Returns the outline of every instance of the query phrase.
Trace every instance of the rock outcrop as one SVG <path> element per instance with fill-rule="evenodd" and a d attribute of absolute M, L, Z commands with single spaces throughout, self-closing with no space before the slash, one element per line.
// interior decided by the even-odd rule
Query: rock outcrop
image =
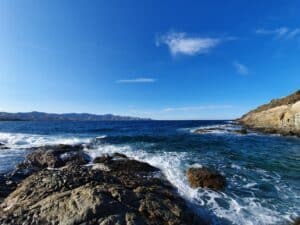
<path fill-rule="evenodd" d="M 171 184 L 165 179 L 160 170 L 148 164 L 131 159 L 122 154 L 107 155 L 95 159 L 94 163 L 84 164 L 72 157 L 67 157 L 61 162 L 60 160 L 64 158 L 62 154 L 85 154 L 80 150 L 65 151 L 68 146 L 64 146 L 62 151 L 60 147 L 56 151 L 52 148 L 47 147 L 43 154 L 41 148 L 30 154 L 20 168 L 26 166 L 35 168 L 34 172 L 20 183 L 4 200 L 0 206 L 0 225 L 13 224 L 53 224 L 62 225 L 87 224 L 108 225 L 112 224 L 127 225 L 153 224 L 157 225 L 162 224 L 174 225 L 179 224 L 185 225 L 208 224 L 190 209 Z"/>
<path fill-rule="evenodd" d="M 243 125 L 250 128 L 269 133 L 276 133 L 286 135 L 293 135 L 300 136 L 300 90 L 290 95 L 280 99 L 276 99 L 267 104 L 261 106 L 256 109 L 251 111 L 240 118 L 238 122 Z"/>
<path fill-rule="evenodd" d="M 196 188 L 201 187 L 203 188 L 207 188 L 215 190 L 223 190 L 226 184 L 226 180 L 222 175 L 215 171 L 205 167 L 201 167 L 203 168 L 189 168 L 186 173 L 187 175 L 188 180 L 191 186 L 191 187 Z"/>

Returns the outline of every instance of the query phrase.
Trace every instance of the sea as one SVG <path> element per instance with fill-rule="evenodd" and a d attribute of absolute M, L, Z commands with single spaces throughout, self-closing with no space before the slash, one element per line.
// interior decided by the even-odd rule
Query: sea
<path fill-rule="evenodd" d="M 240 134 L 234 131 L 242 129 L 232 121 L 114 121 L 84 122 L 61 121 L 57 122 L 34 121 L 9 121 L 0 123 L 0 143 L 10 148 L 0 150 L 0 173 L 5 173 L 12 170 L 30 152 L 29 148 L 46 145 L 63 144 L 85 144 L 94 143 L 84 150 L 92 157 L 117 152 L 123 153 L 135 159 L 146 162 L 161 169 L 166 178 L 171 182 L 181 195 L 195 211 L 205 215 L 215 224 L 259 225 L 272 224 L 286 225 L 300 216 L 300 138 L 265 134 L 250 131 L 246 134 Z M 186 175 L 186 170 L 191 167 L 203 167 L 205 166 L 216 170 L 226 177 L 227 187 L 222 191 L 214 191 L 201 188 L 193 189 L 189 186 Z M 194 130 L 210 128 L 208 133 L 195 133 Z"/>

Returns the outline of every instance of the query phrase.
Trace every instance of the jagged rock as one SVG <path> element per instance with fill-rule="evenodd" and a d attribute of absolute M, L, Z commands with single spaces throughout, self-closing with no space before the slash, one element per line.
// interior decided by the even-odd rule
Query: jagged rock
<path fill-rule="evenodd" d="M 256 109 L 251 111 L 244 115 L 239 119 L 237 121 L 246 127 L 268 133 L 277 133 L 285 135 L 295 135 L 300 136 L 300 90 L 286 97 L 279 99 L 272 100 L 270 103 L 261 106 Z"/>
<path fill-rule="evenodd" d="M 23 162 L 17 165 L 15 170 L 5 175 L 6 182 L 10 183 L 10 190 L 14 190 L 21 181 L 34 173 L 39 171 L 44 168 L 57 168 L 65 165 L 72 164 L 80 165 L 85 164 L 89 162 L 89 156 L 81 150 L 83 148 L 79 145 L 77 146 L 67 145 L 59 145 L 55 146 L 45 146 L 37 148 L 34 148 L 32 152 L 28 154 Z"/>
<path fill-rule="evenodd" d="M 35 167 L 39 167 L 43 168 L 48 167 L 55 168 L 63 166 L 67 161 L 78 160 L 79 157 L 82 156 L 82 161 L 85 162 L 87 157 L 84 156 L 82 152 L 78 152 L 83 149 L 83 145 L 56 145 L 54 146 L 45 146 L 36 148 L 35 147 L 33 152 L 27 155 L 26 159 L 24 163 Z M 69 153 L 67 154 L 63 155 L 64 153 Z"/>
<path fill-rule="evenodd" d="M 200 187 L 213 189 L 214 190 L 220 190 L 224 188 L 226 184 L 226 181 L 224 177 L 220 174 L 213 170 L 204 167 L 202 168 L 189 168 L 187 171 L 187 177 L 191 187 L 196 188 Z"/>
<path fill-rule="evenodd" d="M 191 209 L 187 207 L 186 203 L 178 194 L 172 185 L 165 179 L 157 168 L 153 167 L 148 164 L 127 158 L 123 155 L 116 154 L 113 156 L 103 156 L 100 164 L 109 167 L 109 171 L 103 170 L 93 166 L 79 165 L 75 163 L 70 163 L 62 167 L 53 169 L 45 168 L 28 177 L 18 186 L 16 190 L 9 195 L 0 206 L 0 224 L 4 225 L 13 224 L 17 225 L 22 224 L 55 224 L 59 225 L 92 224 L 108 225 L 113 224 L 140 225 L 144 224 L 155 225 L 172 225 L 179 224 L 186 225 L 207 224 L 196 215 Z"/>

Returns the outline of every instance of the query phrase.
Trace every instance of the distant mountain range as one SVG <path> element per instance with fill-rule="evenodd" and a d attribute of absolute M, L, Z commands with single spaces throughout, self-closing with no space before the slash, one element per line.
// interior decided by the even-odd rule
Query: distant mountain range
<path fill-rule="evenodd" d="M 148 118 L 142 118 L 126 116 L 122 116 L 110 114 L 98 115 L 94 114 L 82 113 L 74 113 L 58 114 L 54 113 L 34 112 L 16 113 L 0 112 L 0 121 L 55 121 L 129 121 L 148 120 L 152 120 Z"/>

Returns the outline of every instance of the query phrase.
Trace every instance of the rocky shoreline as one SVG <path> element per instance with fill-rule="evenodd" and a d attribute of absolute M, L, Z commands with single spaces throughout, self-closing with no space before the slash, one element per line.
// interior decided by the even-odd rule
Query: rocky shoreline
<path fill-rule="evenodd" d="M 195 211 L 188 202 L 179 195 L 176 189 L 165 177 L 159 169 L 146 163 L 132 159 L 121 153 L 115 153 L 111 155 L 103 155 L 93 159 L 87 154 L 86 145 L 57 145 L 53 146 L 44 146 L 30 149 L 24 161 L 17 165 L 14 170 L 0 176 L 0 225 L 34 225 L 47 224 L 70 225 L 144 225 L 201 225 L 211 224 L 211 218 Z M 204 167 L 191 167 L 186 172 L 187 180 L 192 188 L 206 188 L 216 191 L 222 191 L 226 186 L 226 179 L 215 170 Z M 299 224 L 299 219 L 293 224 Z"/>
<path fill-rule="evenodd" d="M 208 220 L 202 218 L 188 206 L 187 202 L 178 195 L 177 191 L 163 175 L 160 170 L 146 163 L 137 161 L 129 158 L 125 155 L 118 153 L 111 155 L 106 155 L 96 158 L 91 163 L 91 159 L 85 152 L 82 145 L 71 146 L 67 145 L 59 145 L 57 146 L 47 146 L 33 149 L 23 162 L 18 165 L 14 171 L 0 176 L 0 225 L 11 224 L 17 225 L 34 224 L 59 224 L 63 225 L 74 224 L 99 224 L 103 225 L 116 224 L 136 225 L 141 224 L 184 224 L 188 225 L 199 224 L 209 224 Z"/>
<path fill-rule="evenodd" d="M 300 136 L 300 89 L 294 93 L 286 97 L 272 100 L 270 103 L 263 105 L 255 109 L 242 116 L 237 122 L 247 128 L 253 129 L 261 132 L 268 133 L 273 133 L 277 134 L 286 135 Z"/>

